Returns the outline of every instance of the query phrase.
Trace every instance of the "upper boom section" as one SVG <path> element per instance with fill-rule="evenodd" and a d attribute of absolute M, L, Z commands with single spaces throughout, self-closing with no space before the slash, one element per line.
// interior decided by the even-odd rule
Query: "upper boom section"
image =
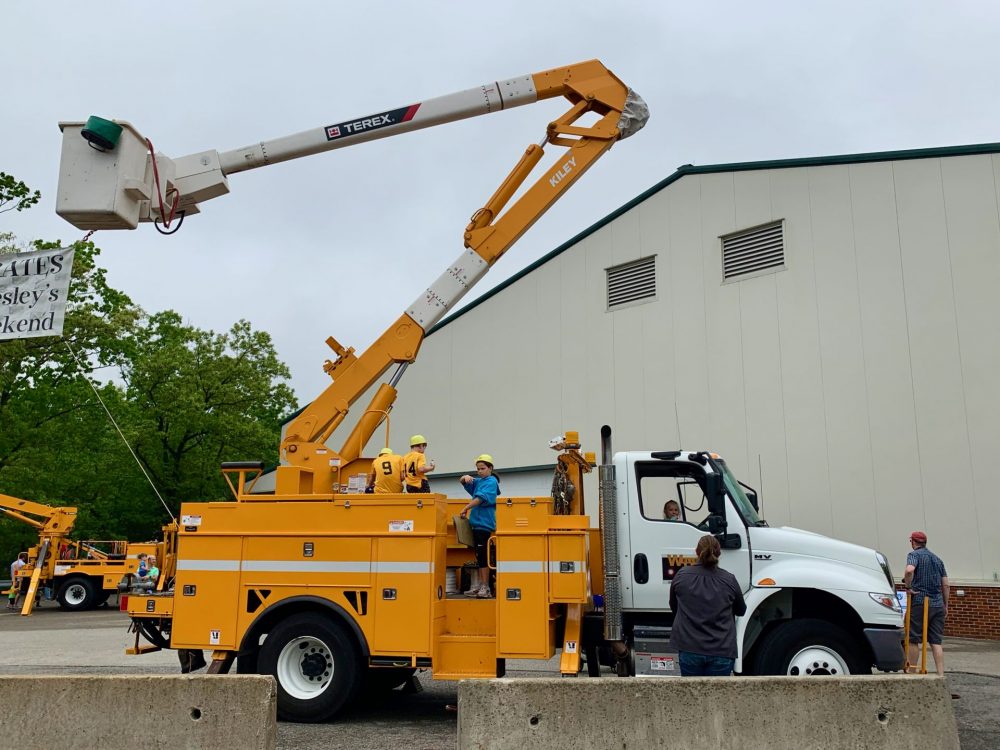
<path fill-rule="evenodd" d="M 486 204 L 474 213 L 464 233 L 465 251 L 432 283 L 378 339 L 359 356 L 332 339 L 328 341 L 339 357 L 325 368 L 334 382 L 286 426 L 280 458 L 288 464 L 278 468 L 277 493 L 293 495 L 306 485 L 314 492 L 327 492 L 338 483 L 337 474 L 360 457 L 361 450 L 390 409 L 395 398 L 395 381 L 382 385 L 340 450 L 334 454 L 325 444 L 357 399 L 395 364 L 402 366 L 415 360 L 425 332 L 449 312 L 515 242 L 617 141 L 630 136 L 644 125 L 649 114 L 642 100 L 598 61 L 591 61 L 534 75 L 532 81 L 537 98 L 565 97 L 572 107 L 547 126 L 544 140 L 527 148 L 522 157 Z M 513 199 L 543 157 L 544 147 L 551 144 L 562 152 L 518 198 Z M 588 124 L 577 124 L 587 114 L 598 118 Z"/>
<path fill-rule="evenodd" d="M 198 213 L 202 202 L 229 192 L 227 175 L 415 130 L 504 110 L 555 96 L 584 96 L 587 80 L 609 72 L 596 60 L 569 67 L 487 83 L 468 90 L 339 121 L 335 123 L 221 153 L 211 150 L 175 158 L 153 152 L 152 143 L 128 122 L 92 118 L 84 122 L 61 122 L 63 139 L 56 212 L 80 230 L 135 229 L 139 222 L 168 220 L 177 213 Z"/>

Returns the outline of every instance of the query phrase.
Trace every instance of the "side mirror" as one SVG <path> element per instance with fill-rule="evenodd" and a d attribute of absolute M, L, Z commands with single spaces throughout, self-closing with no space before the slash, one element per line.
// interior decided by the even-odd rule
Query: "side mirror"
<path fill-rule="evenodd" d="M 741 481 L 737 480 L 740 486 L 744 489 L 744 493 L 754 510 L 759 512 L 759 504 L 757 491 Z"/>
<path fill-rule="evenodd" d="M 725 493 L 722 475 L 717 473 L 705 474 L 705 492 L 707 499 L 709 513 L 724 518 L 725 514 Z"/>
<path fill-rule="evenodd" d="M 707 517 L 706 522 L 708 532 L 714 536 L 725 534 L 727 527 L 726 519 L 720 515 L 713 514 Z"/>
<path fill-rule="evenodd" d="M 731 550 L 736 549 L 740 549 L 742 545 L 742 540 L 739 534 L 723 534 L 718 537 L 721 548 Z"/>

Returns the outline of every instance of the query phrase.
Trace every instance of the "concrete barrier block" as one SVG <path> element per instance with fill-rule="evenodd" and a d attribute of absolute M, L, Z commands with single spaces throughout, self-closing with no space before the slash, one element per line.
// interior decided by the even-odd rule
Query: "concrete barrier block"
<path fill-rule="evenodd" d="M 579 750 L 586 748 L 709 750 L 819 750 L 869 748 L 908 750 L 913 747 L 959 750 L 959 739 L 950 696 L 943 678 L 920 676 L 857 676 L 812 678 L 768 677 L 699 678 L 499 679 L 459 683 L 458 745 L 461 750 L 525 750 L 532 748 Z"/>
<path fill-rule="evenodd" d="M 64 676 L 0 676 L 0 746 L 15 748 L 49 747 L 64 750 L 120 750 L 166 750 L 218 748 L 236 748 L 240 750 L 273 750 L 276 746 L 276 683 L 271 676 L 243 675 L 157 675 L 91 676 L 68 675 Z"/>

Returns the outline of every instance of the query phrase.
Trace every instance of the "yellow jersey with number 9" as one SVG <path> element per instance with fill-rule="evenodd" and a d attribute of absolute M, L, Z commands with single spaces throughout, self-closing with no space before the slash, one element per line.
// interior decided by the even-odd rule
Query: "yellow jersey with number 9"
<path fill-rule="evenodd" d="M 396 454 L 387 454 L 376 458 L 371 465 L 375 477 L 374 482 L 374 493 L 380 494 L 391 493 L 400 493 L 404 490 L 402 485 L 403 463 L 403 457 Z"/>

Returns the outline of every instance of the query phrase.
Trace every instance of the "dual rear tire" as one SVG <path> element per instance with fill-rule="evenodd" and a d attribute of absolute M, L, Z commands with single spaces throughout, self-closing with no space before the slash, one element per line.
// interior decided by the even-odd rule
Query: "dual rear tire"
<path fill-rule="evenodd" d="M 323 615 L 312 612 L 305 612 L 287 618 L 269 632 L 260 649 L 257 666 L 258 673 L 274 675 L 278 688 L 278 717 L 283 720 L 307 723 L 321 722 L 333 718 L 356 697 L 363 681 L 364 666 L 354 638 L 340 625 Z"/>
<path fill-rule="evenodd" d="M 103 591 L 99 591 L 92 579 L 81 576 L 74 576 L 62 582 L 57 590 L 56 599 L 61 609 L 68 611 L 82 611 L 92 609 L 107 599 Z"/>

